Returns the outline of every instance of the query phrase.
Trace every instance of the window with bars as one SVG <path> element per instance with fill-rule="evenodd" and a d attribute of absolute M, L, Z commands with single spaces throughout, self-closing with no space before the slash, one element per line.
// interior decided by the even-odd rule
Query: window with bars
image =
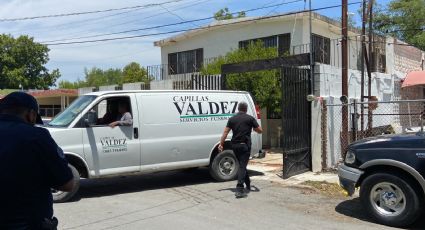
<path fill-rule="evenodd" d="M 314 61 L 317 62 L 325 64 L 330 64 L 330 38 L 328 38 L 315 34 L 312 35 L 312 40 L 314 56 Z"/>
<path fill-rule="evenodd" d="M 168 60 L 169 66 L 168 68 L 169 74 L 179 74 L 188 73 L 199 72 L 202 66 L 203 60 L 203 50 L 204 49 L 201 48 L 197 49 L 185 51 L 173 53 L 168 54 Z"/>
<path fill-rule="evenodd" d="M 271 36 L 258 38 L 240 41 L 239 44 L 239 48 L 247 48 L 249 44 L 258 41 L 262 41 L 264 45 L 266 48 L 275 47 L 279 50 L 278 51 L 279 56 L 286 54 L 289 54 L 290 48 L 290 33 L 285 34 L 275 35 Z"/>

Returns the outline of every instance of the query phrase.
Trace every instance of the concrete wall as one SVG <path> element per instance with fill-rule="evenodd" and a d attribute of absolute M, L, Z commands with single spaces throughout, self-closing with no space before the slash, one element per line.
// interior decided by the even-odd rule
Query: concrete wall
<path fill-rule="evenodd" d="M 315 76 L 316 82 L 320 87 L 319 95 L 323 97 L 333 96 L 338 98 L 342 95 L 341 86 L 342 84 L 341 69 L 333 66 L 319 64 L 315 66 Z M 394 86 L 404 78 L 405 74 L 400 72 L 396 72 L 392 74 L 380 73 L 372 73 L 372 86 L 371 84 L 372 95 L 377 96 L 378 100 L 383 101 L 393 100 L 394 95 Z M 361 72 L 359 71 L 350 69 L 348 72 L 348 78 L 349 98 L 360 99 L 361 91 Z M 365 73 L 365 90 L 368 88 L 367 73 Z"/>
<path fill-rule="evenodd" d="M 78 95 L 82 95 L 93 92 L 93 89 L 94 91 L 95 87 L 85 87 L 83 88 L 79 88 L 78 91 Z"/>
<path fill-rule="evenodd" d="M 149 89 L 147 84 L 146 84 L 142 82 L 137 82 L 133 83 L 125 83 L 122 85 L 122 89 L 125 90 L 142 90 Z"/>
<path fill-rule="evenodd" d="M 112 91 L 116 90 L 116 89 L 118 85 L 109 85 L 105 86 L 101 86 L 99 87 L 99 91 Z"/>
<path fill-rule="evenodd" d="M 150 85 L 150 89 L 153 90 L 172 90 L 173 88 L 173 80 L 162 80 L 158 81 L 151 81 Z"/>

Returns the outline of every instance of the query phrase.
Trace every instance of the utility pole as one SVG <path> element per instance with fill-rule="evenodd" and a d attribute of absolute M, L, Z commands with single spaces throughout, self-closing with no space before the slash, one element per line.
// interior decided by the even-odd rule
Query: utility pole
<path fill-rule="evenodd" d="M 341 43 L 342 53 L 342 96 L 346 96 L 348 99 L 348 45 L 347 41 L 348 37 L 348 4 L 347 0 L 342 0 L 342 39 Z M 342 107 L 342 144 L 343 149 L 344 153 L 348 144 L 348 104 Z"/>
<path fill-rule="evenodd" d="M 314 82 L 314 58 L 313 54 L 314 50 L 313 44 L 312 27 L 312 0 L 309 0 L 309 24 L 310 42 L 310 69 L 311 89 L 311 94 L 314 94 L 315 87 Z"/>
<path fill-rule="evenodd" d="M 369 16 L 368 36 L 369 44 L 368 42 L 369 55 L 369 59 L 367 60 L 368 64 L 368 115 L 368 128 L 369 132 L 371 131 L 373 126 L 372 123 L 373 122 L 372 117 L 372 113 L 371 104 L 370 102 L 372 98 L 371 92 L 372 76 L 371 74 L 372 70 L 371 65 L 371 61 L 373 64 L 373 51 L 372 53 L 373 47 L 373 6 L 374 0 L 369 0 L 368 10 Z"/>
<path fill-rule="evenodd" d="M 364 104 L 363 104 L 365 97 L 364 93 L 365 75 L 365 70 L 364 65 L 365 67 L 365 61 L 364 56 L 367 54 L 365 42 L 366 28 L 366 16 L 367 18 L 366 9 L 366 0 L 363 0 L 362 7 L 362 23 L 361 44 L 361 93 L 361 102 L 360 107 L 361 105 L 360 120 L 361 118 L 360 138 L 363 138 L 364 134 Z"/>

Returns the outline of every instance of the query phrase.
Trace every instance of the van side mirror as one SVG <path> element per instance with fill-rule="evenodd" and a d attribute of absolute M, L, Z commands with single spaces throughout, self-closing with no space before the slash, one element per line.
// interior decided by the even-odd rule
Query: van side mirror
<path fill-rule="evenodd" d="M 95 125 L 97 120 L 96 117 L 97 119 L 97 114 L 94 110 L 90 110 L 87 114 L 85 119 L 84 120 L 84 124 L 87 128 L 88 127 Z"/>

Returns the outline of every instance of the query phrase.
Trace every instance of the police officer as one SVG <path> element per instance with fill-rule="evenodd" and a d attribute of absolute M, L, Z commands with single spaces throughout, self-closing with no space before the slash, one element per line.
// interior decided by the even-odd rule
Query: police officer
<path fill-rule="evenodd" d="M 233 150 L 238 160 L 239 164 L 238 176 L 238 180 L 236 188 L 236 197 L 239 198 L 246 196 L 244 189 L 244 182 L 248 191 L 250 190 L 251 182 L 246 168 L 249 160 L 251 149 L 251 134 L 252 130 L 258 133 L 262 133 L 262 129 L 255 118 L 247 114 L 247 110 L 248 106 L 246 102 L 240 102 L 238 105 L 238 113 L 234 116 L 229 119 L 227 125 L 224 130 L 223 134 L 220 141 L 219 150 L 220 152 L 223 151 L 225 141 L 229 132 L 232 131 L 233 135 L 231 141 Z"/>
<path fill-rule="evenodd" d="M 71 191 L 74 185 L 73 176 L 62 151 L 52 138 L 46 129 L 34 125 L 42 122 L 38 113 L 38 105 L 34 97 L 22 92 L 12 92 L 0 101 L 0 181 L 1 185 L 0 194 L 0 229 L 56 229 L 57 219 L 53 217 L 53 202 L 51 188 L 66 191 Z"/>

